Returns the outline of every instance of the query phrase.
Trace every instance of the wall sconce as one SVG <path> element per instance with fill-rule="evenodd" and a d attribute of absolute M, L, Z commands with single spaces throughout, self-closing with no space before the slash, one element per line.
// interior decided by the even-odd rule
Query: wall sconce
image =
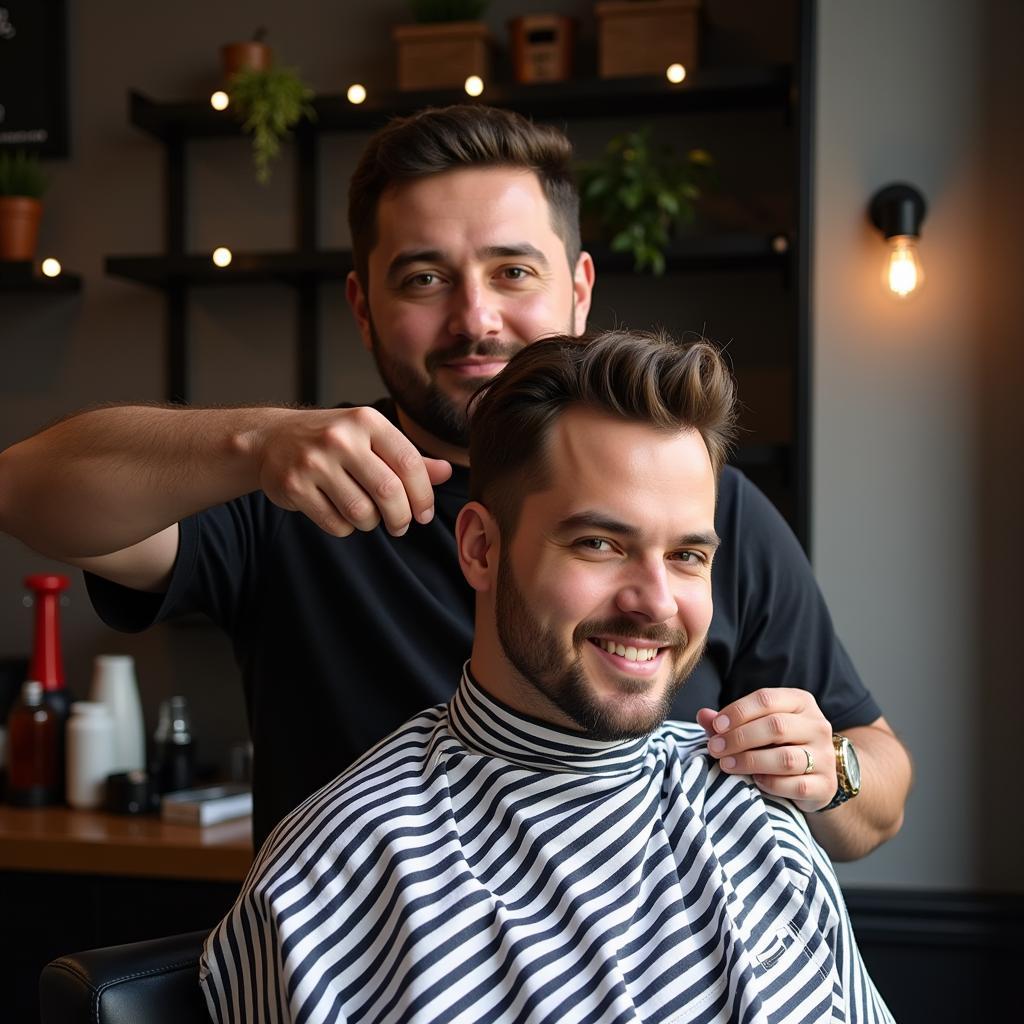
<path fill-rule="evenodd" d="M 884 286 L 897 297 L 906 298 L 920 288 L 925 278 L 918 252 L 918 242 L 921 227 L 926 211 L 926 203 L 921 193 L 911 185 L 898 183 L 883 188 L 872 197 L 869 208 L 871 222 L 882 232 L 889 246 L 889 254 L 883 276 Z"/>

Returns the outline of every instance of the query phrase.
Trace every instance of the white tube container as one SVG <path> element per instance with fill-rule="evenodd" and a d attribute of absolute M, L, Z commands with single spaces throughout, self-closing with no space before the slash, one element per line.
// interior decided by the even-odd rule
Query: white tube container
<path fill-rule="evenodd" d="M 106 705 L 100 702 L 80 701 L 72 704 L 66 731 L 66 798 L 69 805 L 77 809 L 95 809 L 104 803 L 106 777 L 115 771 L 114 726 L 112 717 Z"/>
<path fill-rule="evenodd" d="M 133 656 L 127 655 L 100 655 L 95 658 L 89 700 L 107 705 L 113 720 L 115 761 L 112 773 L 146 769 L 144 720 L 137 683 Z"/>

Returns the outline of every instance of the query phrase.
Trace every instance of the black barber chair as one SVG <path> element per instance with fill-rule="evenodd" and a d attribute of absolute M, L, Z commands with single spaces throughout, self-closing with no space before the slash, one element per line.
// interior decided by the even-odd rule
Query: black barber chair
<path fill-rule="evenodd" d="M 189 1024 L 210 1021 L 199 985 L 199 958 L 209 929 L 165 938 L 91 950 L 62 957 L 47 964 L 40 977 L 41 1024 Z"/>

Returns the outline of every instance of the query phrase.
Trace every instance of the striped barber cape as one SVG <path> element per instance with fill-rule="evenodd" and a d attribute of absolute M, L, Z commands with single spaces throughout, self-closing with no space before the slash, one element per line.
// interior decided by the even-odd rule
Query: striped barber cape
<path fill-rule="evenodd" d="M 201 966 L 201 984 L 212 1017 L 220 1022 L 587 1022 L 592 1024 L 866 1022 L 892 1020 L 863 965 L 831 864 L 791 804 L 765 796 L 746 779 L 727 775 L 707 753 L 701 728 L 669 722 L 642 740 L 602 743 L 524 716 L 491 699 L 465 673 L 453 699 L 410 720 L 284 819 L 261 849 L 234 907 L 207 940 Z"/>

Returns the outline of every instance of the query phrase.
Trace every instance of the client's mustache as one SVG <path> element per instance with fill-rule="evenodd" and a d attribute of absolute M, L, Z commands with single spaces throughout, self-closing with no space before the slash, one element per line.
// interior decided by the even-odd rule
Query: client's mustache
<path fill-rule="evenodd" d="M 591 637 L 607 635 L 631 637 L 664 646 L 685 647 L 688 641 L 688 636 L 684 629 L 671 629 L 663 624 L 656 624 L 644 627 L 626 617 L 613 619 L 585 621 L 576 627 L 573 634 L 573 640 L 576 645 Z"/>

